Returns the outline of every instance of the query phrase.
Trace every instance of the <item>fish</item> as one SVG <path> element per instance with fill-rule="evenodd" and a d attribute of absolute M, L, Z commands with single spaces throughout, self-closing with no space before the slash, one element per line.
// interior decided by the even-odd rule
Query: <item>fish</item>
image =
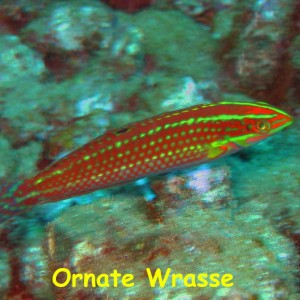
<path fill-rule="evenodd" d="M 86 194 L 99 189 L 103 189 L 119 185 L 145 177 L 189 167 L 211 161 L 238 151 L 265 139 L 291 125 L 293 121 L 292 117 L 283 111 L 264 102 L 221 102 L 217 103 L 197 105 L 179 110 L 166 112 L 116 129 L 112 129 L 53 163 L 33 176 L 19 181 L 13 184 L 2 185 L 0 196 L 0 214 L 11 216 L 27 208 L 40 204 L 59 201 L 75 196 Z"/>

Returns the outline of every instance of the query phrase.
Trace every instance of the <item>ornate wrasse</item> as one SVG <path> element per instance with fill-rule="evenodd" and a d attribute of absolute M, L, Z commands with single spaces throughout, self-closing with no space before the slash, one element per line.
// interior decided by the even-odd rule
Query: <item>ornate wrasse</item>
<path fill-rule="evenodd" d="M 73 196 L 85 194 L 98 189 L 110 187 L 143 177 L 206 162 L 237 151 L 264 139 L 285 128 L 292 123 L 292 118 L 285 112 L 266 103 L 260 102 L 222 102 L 214 104 L 200 105 L 165 113 L 116 129 L 109 131 L 54 163 L 32 177 L 11 185 L 3 186 L 0 197 L 0 214 L 12 215 L 16 212 L 33 205 L 62 200 Z"/>

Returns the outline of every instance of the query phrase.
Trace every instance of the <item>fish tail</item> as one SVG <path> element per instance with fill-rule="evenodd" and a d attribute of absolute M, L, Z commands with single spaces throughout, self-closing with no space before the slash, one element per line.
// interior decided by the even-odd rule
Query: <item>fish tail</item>
<path fill-rule="evenodd" d="M 12 184 L 4 184 L 0 185 L 0 223 L 1 225 L 7 220 L 13 216 L 17 215 L 23 211 L 24 211 L 24 207 L 18 205 L 16 201 L 15 193 L 22 181 L 19 181 Z"/>

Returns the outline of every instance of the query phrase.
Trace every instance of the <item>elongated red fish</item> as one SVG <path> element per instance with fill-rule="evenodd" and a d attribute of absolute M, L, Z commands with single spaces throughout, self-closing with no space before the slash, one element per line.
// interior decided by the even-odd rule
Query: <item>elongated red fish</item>
<path fill-rule="evenodd" d="M 259 102 L 221 102 L 216 104 L 199 105 L 176 111 L 169 112 L 140 121 L 121 128 L 109 131 L 54 163 L 34 176 L 19 183 L 2 188 L 2 192 L 0 200 L 0 212 L 4 214 L 13 214 L 19 210 L 35 204 L 57 201 L 77 195 L 81 195 L 99 189 L 116 185 L 143 177 L 209 161 L 234 152 L 264 139 L 288 126 L 292 123 L 292 118 L 284 112 L 265 103 Z"/>

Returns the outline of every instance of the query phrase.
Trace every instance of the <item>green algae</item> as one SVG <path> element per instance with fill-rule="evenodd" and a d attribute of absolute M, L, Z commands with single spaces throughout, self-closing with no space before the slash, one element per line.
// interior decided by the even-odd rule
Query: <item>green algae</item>
<path fill-rule="evenodd" d="M 213 58 L 213 54 L 216 48 L 217 42 L 211 36 L 209 29 L 202 25 L 197 23 L 183 14 L 177 11 L 159 11 L 152 9 L 148 9 L 128 18 L 128 17 L 121 14 L 122 19 L 126 17 L 128 21 L 132 23 L 142 30 L 143 34 L 143 49 L 145 53 L 153 55 L 159 66 L 164 69 L 179 76 L 190 76 L 197 80 L 212 78 L 218 73 L 218 66 Z"/>
<path fill-rule="evenodd" d="M 223 39 L 229 37 L 234 29 L 235 22 L 234 21 L 235 18 L 238 14 L 238 12 L 232 10 L 226 9 L 224 10 L 220 10 L 216 15 L 214 19 L 213 34 L 214 38 L 219 39 Z"/>
<path fill-rule="evenodd" d="M 290 49 L 291 56 L 291 60 L 294 66 L 297 70 L 300 70 L 300 35 L 298 35 L 294 40 Z"/>

